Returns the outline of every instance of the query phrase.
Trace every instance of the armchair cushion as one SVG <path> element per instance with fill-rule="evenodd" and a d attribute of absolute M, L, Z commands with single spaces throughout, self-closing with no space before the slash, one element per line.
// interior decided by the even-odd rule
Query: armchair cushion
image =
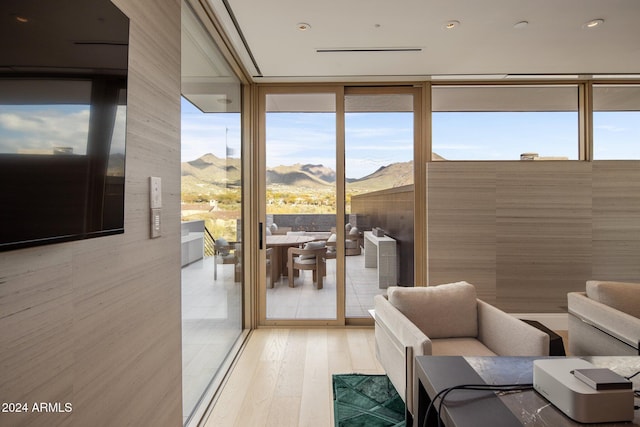
<path fill-rule="evenodd" d="M 594 300 L 640 319 L 640 283 L 617 282 L 609 281 L 597 281 L 593 280 L 586 283 L 586 293 L 588 297 Z"/>
<path fill-rule="evenodd" d="M 326 244 L 324 241 L 312 241 L 314 242 L 309 242 L 304 245 L 303 249 L 308 250 L 316 249 L 325 248 Z M 299 256 L 301 260 L 315 260 L 315 254 L 302 254 Z"/>
<path fill-rule="evenodd" d="M 568 301 L 569 323 L 569 351 L 575 355 L 640 355 L 640 317 L 638 311 L 640 304 L 640 283 L 587 281 L 586 292 L 569 292 L 567 297 Z"/>
<path fill-rule="evenodd" d="M 432 341 L 432 356 L 442 355 L 481 356 L 496 356 L 496 353 L 493 352 L 481 342 L 474 338 L 445 338 Z"/>
<path fill-rule="evenodd" d="M 226 256 L 230 254 L 230 246 L 227 240 L 223 238 L 219 238 L 215 240 L 215 246 L 217 250 L 219 255 L 224 256 Z"/>
<path fill-rule="evenodd" d="M 469 337 L 478 337 L 478 331 L 476 292 L 474 286 L 464 281 L 436 286 L 407 288 L 403 287 L 388 287 L 388 301 L 410 320 L 426 335 L 431 339 L 442 338 Z M 426 317 L 425 313 L 430 313 Z"/>

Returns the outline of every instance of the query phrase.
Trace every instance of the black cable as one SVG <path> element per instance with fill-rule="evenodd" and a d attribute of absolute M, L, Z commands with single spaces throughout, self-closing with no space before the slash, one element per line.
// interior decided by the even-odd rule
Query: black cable
<path fill-rule="evenodd" d="M 500 385 L 478 384 L 463 384 L 446 388 L 437 393 L 431 400 L 424 417 L 423 427 L 427 427 L 427 422 L 431 409 L 435 407 L 435 402 L 440 396 L 440 401 L 438 407 L 438 426 L 441 427 L 441 420 L 440 416 L 444 400 L 449 393 L 454 390 L 476 390 L 499 391 L 524 391 L 533 389 L 533 384 L 508 384 Z"/>
<path fill-rule="evenodd" d="M 638 371 L 633 374 L 629 376 L 625 376 L 624 378 L 628 380 L 632 380 L 631 379 L 639 374 L 640 374 L 640 371 Z"/>

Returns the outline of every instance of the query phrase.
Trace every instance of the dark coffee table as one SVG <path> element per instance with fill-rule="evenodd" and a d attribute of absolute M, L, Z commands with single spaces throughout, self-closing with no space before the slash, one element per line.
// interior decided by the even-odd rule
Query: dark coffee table
<path fill-rule="evenodd" d="M 430 417 L 426 424 L 424 423 L 425 413 L 431 399 L 439 391 L 452 386 L 475 383 L 498 384 L 527 384 L 533 382 L 533 361 L 544 357 L 472 357 L 450 356 L 417 356 L 415 362 L 415 376 L 414 381 L 418 389 L 414 395 L 414 426 L 437 426 L 437 413 Z M 585 426 L 570 419 L 536 392 L 532 390 L 496 396 L 492 391 L 453 391 L 447 398 L 448 405 L 443 408 L 441 416 L 446 427 L 473 427 L 490 426 L 494 427 L 529 426 Z M 630 375 L 640 370 L 640 356 L 595 356 L 582 358 L 597 366 L 609 368 L 622 375 Z M 618 426 L 623 427 L 640 426 L 640 411 L 636 411 L 634 421 L 630 423 L 589 424 L 590 427 L 599 426 Z M 634 378 L 634 389 L 640 388 L 640 375 Z"/>

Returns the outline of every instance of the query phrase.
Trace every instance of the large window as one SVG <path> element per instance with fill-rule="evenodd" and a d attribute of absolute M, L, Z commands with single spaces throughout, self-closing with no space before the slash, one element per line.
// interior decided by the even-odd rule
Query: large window
<path fill-rule="evenodd" d="M 593 85 L 593 160 L 640 160 L 640 85 L 608 85 Z"/>
<path fill-rule="evenodd" d="M 183 412 L 185 424 L 194 425 L 199 421 L 217 386 L 243 329 L 242 312 L 244 249 L 241 223 L 242 213 L 241 85 L 194 11 L 184 2 L 182 9 L 182 83 L 181 122 L 182 176 L 181 186 L 182 218 L 182 272 Z"/>
<path fill-rule="evenodd" d="M 432 90 L 432 160 L 577 160 L 579 155 L 578 85 L 536 86 L 434 86 Z"/>

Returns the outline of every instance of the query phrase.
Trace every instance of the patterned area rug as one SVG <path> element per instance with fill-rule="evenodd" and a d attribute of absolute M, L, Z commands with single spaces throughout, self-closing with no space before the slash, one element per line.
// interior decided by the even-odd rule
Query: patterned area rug
<path fill-rule="evenodd" d="M 357 426 L 376 427 L 388 426 L 405 427 L 405 405 L 386 375 L 342 374 L 333 375 L 334 413 L 336 427 L 353 427 Z"/>

